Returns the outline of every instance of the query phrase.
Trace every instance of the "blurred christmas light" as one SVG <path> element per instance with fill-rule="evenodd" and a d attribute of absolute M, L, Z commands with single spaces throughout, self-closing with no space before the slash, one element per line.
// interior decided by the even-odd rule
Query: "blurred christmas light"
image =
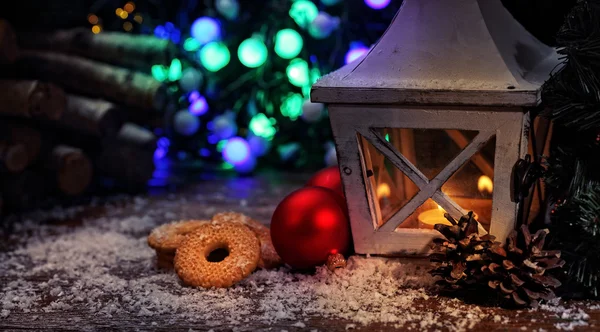
<path fill-rule="evenodd" d="M 332 144 L 330 148 L 328 149 L 327 150 L 324 157 L 324 162 L 327 167 L 337 165 L 337 156 L 335 146 Z"/>
<path fill-rule="evenodd" d="M 200 17 L 194 21 L 191 27 L 191 33 L 192 37 L 202 44 L 206 44 L 220 39 L 221 34 L 219 21 L 213 18 L 209 17 Z"/>
<path fill-rule="evenodd" d="M 262 137 L 268 140 L 272 140 L 275 134 L 276 134 L 276 130 L 274 126 L 276 124 L 276 120 L 272 118 L 268 118 L 264 113 L 257 113 L 250 121 L 249 126 L 250 130 L 254 133 L 254 135 Z"/>
<path fill-rule="evenodd" d="M 102 30 L 101 26 L 99 25 L 94 25 L 91 29 L 91 31 L 95 34 L 97 34 L 101 32 Z"/>
<path fill-rule="evenodd" d="M 225 67 L 229 63 L 230 59 L 230 53 L 226 45 L 222 43 L 218 42 L 212 42 L 205 45 L 199 52 L 200 57 L 200 61 L 205 68 L 210 71 L 215 72 Z"/>
<path fill-rule="evenodd" d="M 175 43 L 178 44 L 180 41 L 181 34 L 178 28 L 176 28 L 174 24 L 170 22 L 166 22 L 164 26 L 162 25 L 158 25 L 154 30 L 154 35 L 158 38 L 165 39 L 169 39 Z"/>
<path fill-rule="evenodd" d="M 283 161 L 289 161 L 296 157 L 299 152 L 301 147 L 299 143 L 295 142 L 290 143 L 278 146 L 277 151 L 280 157 Z"/>
<path fill-rule="evenodd" d="M 205 157 L 209 157 L 211 154 L 209 149 L 205 148 L 201 148 L 198 152 L 200 156 Z"/>
<path fill-rule="evenodd" d="M 174 59 L 173 59 L 169 68 L 168 75 L 168 79 L 171 81 L 175 81 L 179 80 L 182 76 L 182 65 L 180 60 L 176 58 Z"/>
<path fill-rule="evenodd" d="M 119 16 L 122 19 L 127 19 L 129 14 L 126 11 L 122 10 L 121 9 Z"/>
<path fill-rule="evenodd" d="M 242 163 L 236 164 L 234 166 L 234 170 L 237 172 L 241 174 L 246 174 L 251 172 L 255 169 L 257 162 L 256 158 L 252 155 Z"/>
<path fill-rule="evenodd" d="M 263 41 L 256 37 L 252 37 L 245 40 L 239 45 L 238 52 L 238 56 L 241 63 L 247 67 L 252 68 L 256 68 L 264 64 L 267 58 L 268 51 Z"/>
<path fill-rule="evenodd" d="M 132 2 L 127 2 L 123 8 L 126 12 L 131 13 L 135 10 L 135 4 Z"/>
<path fill-rule="evenodd" d="M 187 38 L 184 42 L 183 46 L 186 51 L 193 52 L 199 50 L 201 46 L 200 42 L 193 38 Z"/>
<path fill-rule="evenodd" d="M 211 134 L 207 136 L 207 141 L 211 144 L 216 144 L 220 141 L 219 140 L 218 136 L 214 135 L 215 134 Z"/>
<path fill-rule="evenodd" d="M 249 158 L 252 158 L 250 147 L 247 141 L 240 137 L 234 137 L 229 139 L 228 139 L 223 149 L 222 153 L 224 160 L 234 165 L 241 165 L 247 162 Z"/>
<path fill-rule="evenodd" d="M 161 82 L 165 81 L 168 77 L 168 71 L 166 67 L 162 65 L 153 65 L 151 69 L 152 76 L 157 80 Z"/>
<path fill-rule="evenodd" d="M 198 90 L 203 81 L 203 77 L 200 71 L 192 67 L 187 67 L 183 72 L 180 80 L 179 81 L 180 86 L 184 92 L 190 92 L 196 90 Z"/>
<path fill-rule="evenodd" d="M 346 54 L 345 59 L 345 63 L 347 64 L 352 62 L 358 59 L 368 52 L 370 50 L 365 45 L 359 42 L 352 42 L 349 50 Z"/>
<path fill-rule="evenodd" d="M 320 120 L 322 116 L 324 108 L 324 105 L 320 103 L 313 103 L 309 100 L 305 100 L 302 105 L 302 114 L 301 116 L 303 120 L 307 122 L 312 123 L 316 122 Z"/>
<path fill-rule="evenodd" d="M 164 158 L 167 154 L 169 149 L 170 143 L 169 139 L 165 137 L 162 137 L 158 139 L 157 143 L 157 147 L 154 153 L 154 159 L 160 159 Z"/>
<path fill-rule="evenodd" d="M 326 6 L 332 6 L 337 4 L 342 1 L 340 0 L 321 0 L 321 3 Z"/>
<path fill-rule="evenodd" d="M 121 16 L 123 12 L 123 9 L 121 8 L 117 8 L 115 11 L 116 16 L 122 17 Z"/>
<path fill-rule="evenodd" d="M 190 113 L 186 110 L 181 110 L 176 113 L 174 117 L 173 126 L 176 132 L 184 136 L 190 136 L 196 133 L 200 126 L 200 122 L 198 118 Z"/>
<path fill-rule="evenodd" d="M 321 78 L 322 76 L 320 71 L 319 68 L 315 67 L 310 70 L 310 78 L 311 84 L 313 84 L 317 82 L 317 80 Z"/>
<path fill-rule="evenodd" d="M 284 29 L 276 33 L 275 39 L 275 47 L 274 47 L 276 54 L 282 58 L 287 59 L 291 59 L 297 56 L 301 52 L 303 45 L 303 40 L 300 34 L 296 31 L 292 29 Z"/>
<path fill-rule="evenodd" d="M 370 8 L 378 10 L 387 7 L 390 3 L 391 0 L 365 0 L 365 2 Z"/>
<path fill-rule="evenodd" d="M 223 162 L 221 165 L 221 169 L 224 170 L 230 170 L 234 168 L 234 165 L 231 164 L 227 162 Z"/>
<path fill-rule="evenodd" d="M 226 18 L 230 20 L 233 20 L 237 18 L 239 13 L 239 3 L 235 0 L 216 0 L 215 5 L 216 10 L 222 15 Z"/>
<path fill-rule="evenodd" d="M 305 86 L 309 84 L 309 72 L 308 63 L 304 60 L 300 58 L 296 58 L 291 61 L 286 70 L 287 75 L 290 82 L 291 83 L 296 86 L 301 87 Z"/>
<path fill-rule="evenodd" d="M 315 4 L 311 1 L 305 0 L 296 0 L 292 5 L 290 9 L 289 14 L 296 23 L 302 28 L 307 28 L 310 23 L 317 17 L 318 13 L 318 9 Z"/>
<path fill-rule="evenodd" d="M 123 29 L 128 32 L 132 30 L 133 28 L 133 26 L 131 22 L 124 22 L 123 25 Z"/>
<path fill-rule="evenodd" d="M 209 107 L 205 97 L 200 95 L 194 102 L 190 104 L 189 108 L 189 112 L 194 115 L 199 116 L 204 114 L 208 111 Z"/>
<path fill-rule="evenodd" d="M 201 97 L 200 93 L 197 91 L 193 91 L 189 94 L 188 99 L 188 101 L 191 103 Z"/>
<path fill-rule="evenodd" d="M 316 18 L 310 23 L 309 28 L 309 33 L 313 38 L 318 39 L 323 39 L 329 37 L 334 30 L 337 29 L 340 23 L 340 19 L 337 17 L 331 17 L 328 13 L 324 12 L 320 12 Z"/>
<path fill-rule="evenodd" d="M 99 21 L 99 19 L 97 15 L 93 14 L 89 14 L 87 18 L 89 23 L 94 25 L 98 23 Z"/>
<path fill-rule="evenodd" d="M 266 139 L 262 137 L 253 135 L 251 135 L 248 139 L 248 141 L 252 154 L 257 157 L 263 156 L 269 151 L 271 143 Z"/>
<path fill-rule="evenodd" d="M 209 129 L 216 135 L 221 139 L 225 139 L 229 138 L 233 136 L 237 133 L 238 128 L 235 119 L 235 114 L 232 112 L 226 112 L 226 113 L 215 117 L 212 121 Z"/>
<path fill-rule="evenodd" d="M 284 98 L 280 107 L 281 114 L 289 118 L 294 121 L 302 115 L 302 107 L 304 99 L 301 94 L 295 93 L 290 93 Z"/>
<path fill-rule="evenodd" d="M 168 34 L 164 26 L 160 25 L 159 25 L 155 27 L 154 31 L 154 35 L 158 38 L 164 39 L 168 39 Z"/>
<path fill-rule="evenodd" d="M 141 24 L 143 21 L 143 17 L 139 14 L 135 14 L 134 19 L 134 21 L 138 23 L 139 24 Z"/>
<path fill-rule="evenodd" d="M 216 145 L 216 151 L 221 153 L 223 150 L 228 140 L 224 139 L 219 141 L 218 142 Z"/>

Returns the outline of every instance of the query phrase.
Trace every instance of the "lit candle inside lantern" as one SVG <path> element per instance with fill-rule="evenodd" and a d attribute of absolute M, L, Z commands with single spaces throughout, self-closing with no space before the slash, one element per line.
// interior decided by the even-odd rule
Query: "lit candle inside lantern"
<path fill-rule="evenodd" d="M 485 175 L 482 175 L 478 180 L 478 190 L 482 193 L 486 192 L 490 194 L 493 192 L 493 182 L 491 178 Z"/>
<path fill-rule="evenodd" d="M 437 209 L 433 209 L 423 212 L 418 215 L 419 228 L 433 229 L 435 224 L 453 225 L 444 217 L 446 211 L 438 205 Z"/>
<path fill-rule="evenodd" d="M 442 207 L 438 205 L 437 209 L 433 209 L 423 212 L 418 215 L 419 228 L 429 229 L 433 229 L 435 224 L 442 224 L 452 226 L 452 223 L 446 219 L 444 215 L 445 215 L 446 211 Z M 473 216 L 476 220 L 478 216 L 476 213 L 473 213 Z"/>

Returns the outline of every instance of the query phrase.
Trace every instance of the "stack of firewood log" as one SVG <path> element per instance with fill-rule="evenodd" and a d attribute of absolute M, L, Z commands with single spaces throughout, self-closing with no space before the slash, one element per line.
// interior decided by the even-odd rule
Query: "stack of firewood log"
<path fill-rule="evenodd" d="M 168 41 L 152 37 L 113 32 L 94 34 L 88 29 L 79 29 L 41 33 L 15 31 L 7 21 L 0 20 L 0 209 L 19 209 L 35 207 L 38 201 L 48 196 L 71 197 L 83 194 L 100 178 L 110 178 L 129 187 L 145 184 L 152 176 L 154 170 L 153 157 L 157 137 L 145 127 L 147 119 L 161 117 L 170 102 L 167 87 L 139 69 L 147 69 L 154 64 L 169 64 L 175 52 L 174 45 Z"/>

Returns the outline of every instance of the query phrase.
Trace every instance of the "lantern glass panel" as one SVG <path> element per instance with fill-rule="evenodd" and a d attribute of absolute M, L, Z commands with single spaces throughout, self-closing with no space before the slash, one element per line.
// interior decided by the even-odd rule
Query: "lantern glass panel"
<path fill-rule="evenodd" d="M 479 151 L 470 157 L 469 161 L 461 165 L 455 164 L 454 160 L 475 137 L 478 131 L 446 129 L 376 128 L 371 130 L 386 141 L 385 145 L 392 149 L 415 169 L 414 174 L 407 175 L 402 171 L 376 147 L 359 134 L 359 141 L 361 149 L 363 172 L 366 180 L 369 202 L 375 228 L 379 228 L 387 222 L 410 201 L 420 190 L 413 180 L 420 181 L 422 186 L 441 182 L 441 192 L 465 211 L 473 211 L 488 231 L 490 227 L 492 204 L 493 176 L 495 147 L 495 137 L 487 141 Z M 399 225 L 397 229 L 408 228 L 428 228 L 432 227 L 418 218 L 424 212 L 431 217 L 435 215 L 443 221 L 444 211 L 434 199 L 429 198 L 413 211 L 399 213 L 407 217 Z M 454 167 L 455 172 L 450 173 L 439 174 L 448 167 Z M 431 181 L 437 176 L 441 177 L 435 181 Z M 412 202 L 415 207 L 419 203 Z"/>
<path fill-rule="evenodd" d="M 364 167 L 363 174 L 366 180 L 366 185 L 371 209 L 374 215 L 374 228 L 378 228 L 386 222 L 408 202 L 418 191 L 418 187 L 403 173 L 399 170 L 376 148 L 360 135 L 358 135 L 363 157 Z"/>
<path fill-rule="evenodd" d="M 467 211 L 472 211 L 477 215 L 477 219 L 488 232 L 490 229 L 491 222 L 494 169 L 494 164 L 496 141 L 493 136 L 482 148 L 479 152 L 473 155 L 468 162 L 463 165 L 458 171 L 454 173 L 442 187 L 442 192 L 447 195 L 460 206 Z"/>

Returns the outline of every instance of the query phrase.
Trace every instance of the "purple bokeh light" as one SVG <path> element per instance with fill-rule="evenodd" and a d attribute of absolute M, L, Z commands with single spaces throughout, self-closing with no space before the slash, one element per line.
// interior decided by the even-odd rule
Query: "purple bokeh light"
<path fill-rule="evenodd" d="M 391 0 L 365 0 L 365 2 L 370 8 L 378 10 L 387 7 L 390 3 Z"/>

